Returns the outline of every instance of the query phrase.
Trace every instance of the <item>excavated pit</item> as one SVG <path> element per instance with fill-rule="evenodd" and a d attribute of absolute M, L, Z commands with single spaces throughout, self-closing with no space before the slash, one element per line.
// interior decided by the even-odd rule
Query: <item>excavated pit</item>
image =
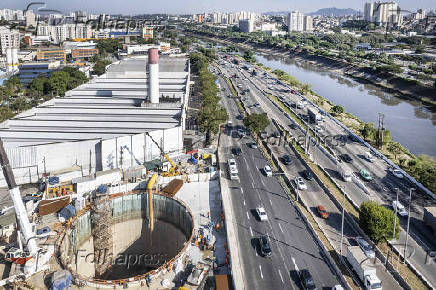
<path fill-rule="evenodd" d="M 191 241 L 194 227 L 192 215 L 189 210 L 181 201 L 161 195 L 153 194 L 153 202 L 155 222 L 153 232 L 150 231 L 148 216 L 148 199 L 147 194 L 140 194 L 134 193 L 121 196 L 102 202 L 101 207 L 111 213 L 104 216 L 100 215 L 96 216 L 93 210 L 88 211 L 77 218 L 67 232 L 60 249 L 61 259 L 65 267 L 70 269 L 77 278 L 87 281 L 99 282 L 133 278 L 143 278 L 144 274 L 153 270 L 157 270 L 167 265 L 169 261 L 181 255 Z M 102 236 L 95 230 L 100 229 L 102 224 L 108 226 L 107 231 L 112 234 L 112 239 L 93 238 Z M 96 275 L 96 268 L 102 265 L 107 265 L 103 275 Z"/>

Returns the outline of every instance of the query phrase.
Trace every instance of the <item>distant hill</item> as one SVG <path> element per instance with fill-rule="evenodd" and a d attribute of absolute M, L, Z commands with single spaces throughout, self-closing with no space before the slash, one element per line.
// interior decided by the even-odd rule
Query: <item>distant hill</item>
<path fill-rule="evenodd" d="M 333 7 L 331 8 L 327 8 L 319 9 L 318 11 L 310 13 L 308 13 L 308 15 L 312 15 L 329 16 L 337 16 L 354 15 L 358 15 L 359 13 L 359 11 L 350 8 L 344 9 L 342 9 Z"/>

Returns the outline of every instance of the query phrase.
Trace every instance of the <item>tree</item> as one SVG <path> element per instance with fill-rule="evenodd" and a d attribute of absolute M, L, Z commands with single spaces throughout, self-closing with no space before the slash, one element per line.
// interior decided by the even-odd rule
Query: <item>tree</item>
<path fill-rule="evenodd" d="M 364 139 L 366 140 L 375 141 L 377 135 L 377 131 L 374 123 L 365 123 L 364 127 L 361 131 L 361 133 Z"/>
<path fill-rule="evenodd" d="M 390 142 L 387 146 L 387 150 L 388 150 L 394 154 L 394 158 L 397 159 L 397 155 L 401 153 L 403 150 L 403 148 L 401 144 L 397 142 Z"/>
<path fill-rule="evenodd" d="M 345 111 L 344 107 L 339 105 L 336 105 L 331 108 L 331 112 L 336 115 L 339 115 L 345 112 Z"/>
<path fill-rule="evenodd" d="M 15 115 L 10 108 L 1 106 L 3 107 L 0 107 L 0 122 L 2 122 L 13 117 Z"/>
<path fill-rule="evenodd" d="M 244 126 L 248 127 L 249 129 L 257 134 L 258 134 L 266 128 L 270 123 L 269 119 L 265 113 L 260 114 L 256 113 L 254 113 L 247 116 L 243 119 L 243 122 Z"/>
<path fill-rule="evenodd" d="M 30 84 L 29 89 L 34 93 L 38 95 L 42 95 L 44 92 L 45 84 L 46 84 L 48 80 L 46 77 L 42 76 L 39 76 L 32 80 L 32 81 Z"/>
<path fill-rule="evenodd" d="M 360 208 L 359 221 L 359 225 L 363 230 L 370 238 L 374 242 L 377 244 L 385 239 L 390 240 L 393 236 L 393 227 L 394 217 L 395 213 L 374 201 L 366 201 L 361 204 Z M 396 219 L 395 235 L 398 240 L 399 237 L 400 229 L 399 220 L 400 219 Z"/>
<path fill-rule="evenodd" d="M 93 70 L 95 74 L 100 75 L 104 74 L 107 65 L 110 64 L 110 61 L 104 60 L 98 60 L 94 65 Z"/>
<path fill-rule="evenodd" d="M 254 53 L 251 51 L 247 50 L 246 52 L 245 50 L 243 57 L 246 61 L 251 62 L 255 62 L 256 60 L 254 56 Z"/>

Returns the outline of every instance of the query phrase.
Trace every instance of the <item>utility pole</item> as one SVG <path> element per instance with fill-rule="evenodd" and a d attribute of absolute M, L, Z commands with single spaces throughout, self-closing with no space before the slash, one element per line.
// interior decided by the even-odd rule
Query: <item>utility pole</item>
<path fill-rule="evenodd" d="M 396 229 L 396 222 L 398 207 L 398 202 L 399 188 L 395 188 L 394 190 L 396 191 L 396 200 L 395 211 L 393 227 L 393 238 L 394 242 L 396 238 L 396 233 L 395 235 Z"/>
<path fill-rule="evenodd" d="M 378 113 L 378 126 L 377 130 L 378 134 L 377 142 L 376 142 L 379 148 L 381 148 L 383 145 L 383 137 L 384 123 L 384 119 L 385 115 L 381 113 Z"/>
<path fill-rule="evenodd" d="M 404 265 L 406 262 L 407 245 L 408 241 L 409 234 L 410 220 L 410 212 L 412 197 L 412 191 L 416 190 L 414 188 L 410 188 L 409 191 L 409 198 L 408 213 L 407 228 L 406 233 L 406 237 L 404 249 Z"/>
<path fill-rule="evenodd" d="M 344 216 L 345 196 L 345 192 L 346 191 L 342 190 L 343 191 L 343 196 L 342 205 L 342 210 L 341 227 L 341 233 L 340 250 L 340 256 L 342 259 L 343 247 L 343 243 L 344 233 L 343 235 L 344 229 Z M 342 187 L 340 188 L 342 189 Z"/>

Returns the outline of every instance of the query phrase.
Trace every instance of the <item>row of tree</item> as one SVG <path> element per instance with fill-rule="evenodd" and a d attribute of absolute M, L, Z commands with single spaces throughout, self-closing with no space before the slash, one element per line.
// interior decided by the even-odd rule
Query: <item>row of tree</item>
<path fill-rule="evenodd" d="M 215 57 L 215 52 L 212 50 L 203 50 L 199 53 L 192 53 L 190 56 L 191 65 L 194 73 L 196 73 L 199 77 L 199 87 L 202 99 L 201 107 L 199 111 L 198 120 L 202 132 L 206 133 L 206 142 L 209 142 L 213 134 L 218 133 L 219 125 L 227 121 L 228 119 L 228 115 L 226 109 L 219 103 L 220 99 L 218 87 L 216 83 L 216 78 L 209 70 L 209 61 Z"/>

